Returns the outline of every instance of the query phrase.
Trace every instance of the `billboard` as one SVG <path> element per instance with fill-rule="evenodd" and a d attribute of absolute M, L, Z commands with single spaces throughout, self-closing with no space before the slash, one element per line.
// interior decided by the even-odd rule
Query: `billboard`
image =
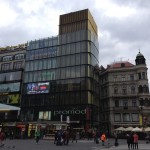
<path fill-rule="evenodd" d="M 46 82 L 42 83 L 31 83 L 27 84 L 27 94 L 38 94 L 45 93 L 49 93 L 49 82 Z"/>

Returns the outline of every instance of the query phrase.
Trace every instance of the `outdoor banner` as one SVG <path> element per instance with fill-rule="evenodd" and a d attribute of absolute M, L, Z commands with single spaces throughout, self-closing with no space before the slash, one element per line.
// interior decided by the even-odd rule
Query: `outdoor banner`
<path fill-rule="evenodd" d="M 139 122 L 141 126 L 143 125 L 142 116 L 140 113 L 139 118 Z"/>

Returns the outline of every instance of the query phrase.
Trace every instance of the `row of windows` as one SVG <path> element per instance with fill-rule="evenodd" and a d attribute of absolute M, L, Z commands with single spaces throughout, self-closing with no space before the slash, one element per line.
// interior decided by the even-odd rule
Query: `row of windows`
<path fill-rule="evenodd" d="M 116 88 L 115 86 L 114 90 L 114 94 L 119 94 L 119 93 L 123 94 L 127 94 L 127 87 L 122 87 L 124 88 L 120 89 L 120 92 L 117 86 Z M 136 90 L 135 91 L 135 86 L 130 86 L 129 89 L 128 93 L 135 94 Z"/>
<path fill-rule="evenodd" d="M 14 83 L 2 84 L 1 83 L 0 89 L 0 93 L 14 92 L 16 92 L 20 91 L 20 83 L 18 82 Z"/>
<path fill-rule="evenodd" d="M 140 99 L 140 106 L 143 106 L 150 107 L 150 100 L 146 98 L 147 99 Z"/>
<path fill-rule="evenodd" d="M 132 122 L 130 121 L 134 122 L 138 122 L 139 120 L 139 114 L 137 113 L 128 114 L 130 113 L 124 113 L 122 114 L 114 114 L 114 121 L 117 122 L 123 122 L 121 121 L 126 122 Z M 122 117 L 121 118 L 121 116 L 122 116 Z"/>
<path fill-rule="evenodd" d="M 99 54 L 98 50 L 96 48 L 93 44 L 94 43 L 86 42 L 77 42 L 79 43 L 75 43 L 64 45 L 57 47 L 52 47 L 41 49 L 29 51 L 27 51 L 26 58 L 26 60 L 32 60 L 46 58 L 59 56 L 66 55 L 74 54 L 79 53 L 86 52 L 90 52 L 94 55 L 98 62 L 99 57 L 98 59 Z"/>
<path fill-rule="evenodd" d="M 79 54 L 66 56 L 54 58 L 49 59 L 45 59 L 32 61 L 28 61 L 26 62 L 25 71 L 33 71 L 47 69 L 63 67 L 69 66 L 73 66 L 83 64 L 90 64 L 94 65 L 98 64 L 98 63 L 93 55 L 88 54 L 84 53 L 83 54 Z"/>
<path fill-rule="evenodd" d="M 98 39 L 96 34 L 93 32 L 89 30 L 79 30 L 81 31 L 66 33 L 59 36 L 59 44 L 74 43 L 72 42 L 85 41 L 85 40 L 88 41 L 86 40 L 93 42 L 94 44 L 97 48 L 99 47 L 98 43 Z"/>
<path fill-rule="evenodd" d="M 0 82 L 4 81 L 8 81 L 21 80 L 21 71 L 17 71 L 19 72 L 14 72 L 4 73 L 0 74 Z"/>
<path fill-rule="evenodd" d="M 84 79 L 85 78 L 78 78 L 76 79 L 60 80 L 55 81 L 51 82 L 50 83 L 49 88 L 49 92 L 47 93 L 58 92 L 73 91 L 88 90 L 96 91 L 96 87 L 94 82 L 88 78 Z M 24 94 L 27 94 L 27 90 L 28 84 L 26 84 L 23 88 Z"/>
<path fill-rule="evenodd" d="M 44 106 L 61 105 L 72 105 L 79 104 L 77 105 L 83 104 L 81 105 L 86 104 L 92 104 L 93 98 L 93 94 L 91 92 L 87 92 L 81 91 L 83 92 L 70 92 L 60 93 L 45 95 L 28 95 L 30 96 L 26 95 L 25 99 L 23 96 L 22 100 L 22 104 L 21 105 L 25 107 L 26 105 L 27 107 L 34 106 L 40 106 L 40 107 Z"/>
<path fill-rule="evenodd" d="M 59 45 L 62 44 L 71 43 L 79 41 L 83 41 L 87 40 L 92 41 L 97 48 L 98 48 L 98 40 L 97 36 L 94 32 L 86 30 L 82 30 L 75 32 L 67 33 L 60 35 L 57 37 L 50 38 L 33 41 L 31 41 L 28 43 L 28 47 L 27 50 L 37 49 L 42 48 L 53 46 Z"/>
<path fill-rule="evenodd" d="M 6 61 L 17 60 L 24 59 L 25 58 L 25 54 L 17 54 L 13 56 L 8 55 L 10 56 L 5 56 L 1 58 L 2 61 Z"/>
<path fill-rule="evenodd" d="M 134 94 L 136 93 L 136 88 L 137 87 L 133 86 L 128 87 L 130 88 L 128 92 L 127 89 L 127 88 L 125 85 L 123 88 L 119 90 L 118 87 L 115 87 L 114 90 L 114 94 L 125 94 L 129 93 Z M 140 85 L 138 88 L 138 92 L 141 93 L 149 93 L 149 89 L 145 84 L 144 86 Z"/>
<path fill-rule="evenodd" d="M 22 69 L 24 67 L 24 63 L 21 61 L 17 61 L 19 62 L 13 62 L 1 64 L 1 70 L 4 71 L 11 70 Z"/>
<path fill-rule="evenodd" d="M 88 77 L 92 77 L 93 75 L 93 73 L 89 66 L 75 66 L 73 67 L 69 67 L 57 69 L 45 70 L 33 72 L 25 72 L 25 76 L 24 81 L 25 83 L 30 82 L 49 81 L 52 80 L 64 79 L 73 78 L 83 77 L 87 76 Z"/>
<path fill-rule="evenodd" d="M 58 37 L 51 37 L 53 38 L 48 38 L 32 41 L 28 42 L 27 49 L 28 50 L 37 49 L 47 47 L 54 46 L 58 45 Z"/>
<path fill-rule="evenodd" d="M 122 76 L 114 76 L 114 81 L 132 81 L 136 80 L 135 75 L 133 74 L 129 74 L 131 75 L 128 75 L 124 76 L 126 75 Z M 138 73 L 138 79 L 146 79 L 146 75 L 147 76 L 145 72 L 140 72 L 142 73 Z"/>
<path fill-rule="evenodd" d="M 129 101 L 128 100 L 124 100 L 120 101 L 119 100 L 115 100 L 115 107 L 121 107 L 119 106 L 123 107 L 122 106 L 125 108 L 129 106 Z M 130 106 L 135 107 L 137 106 L 137 101 L 136 100 L 132 100 L 130 103 L 131 103 Z"/>

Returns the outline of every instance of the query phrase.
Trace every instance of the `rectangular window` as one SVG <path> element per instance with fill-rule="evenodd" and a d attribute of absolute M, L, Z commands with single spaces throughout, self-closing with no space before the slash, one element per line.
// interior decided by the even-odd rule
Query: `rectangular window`
<path fill-rule="evenodd" d="M 123 88 L 122 90 L 122 94 L 127 94 L 127 92 L 126 88 Z"/>
<path fill-rule="evenodd" d="M 41 70 L 42 70 L 42 60 L 38 61 L 38 69 Z"/>
<path fill-rule="evenodd" d="M 128 109 L 128 101 L 127 100 L 123 100 L 123 105 L 124 109 Z"/>
<path fill-rule="evenodd" d="M 114 121 L 116 122 L 120 122 L 121 120 L 121 114 L 114 114 Z"/>
<path fill-rule="evenodd" d="M 142 79 L 145 79 L 145 72 L 142 72 Z"/>
<path fill-rule="evenodd" d="M 134 81 L 134 75 L 132 73 L 130 76 L 130 81 Z"/>
<path fill-rule="evenodd" d="M 129 122 L 130 120 L 130 114 L 126 113 L 124 113 L 123 116 L 123 121 L 125 122 Z"/>
<path fill-rule="evenodd" d="M 141 78 L 141 73 L 138 73 L 138 76 L 140 80 Z"/>
<path fill-rule="evenodd" d="M 115 107 L 119 107 L 119 100 L 115 100 Z"/>
<path fill-rule="evenodd" d="M 71 67 L 71 78 L 75 78 L 75 67 Z"/>
<path fill-rule="evenodd" d="M 80 77 L 80 66 L 76 66 L 76 77 Z"/>
<path fill-rule="evenodd" d="M 132 107 L 136 107 L 137 105 L 136 100 L 132 100 Z"/>
<path fill-rule="evenodd" d="M 48 69 L 51 69 L 51 60 L 49 58 L 47 64 Z"/>
<path fill-rule="evenodd" d="M 70 78 L 70 67 L 67 67 L 66 70 L 66 78 Z"/>
<path fill-rule="evenodd" d="M 12 68 L 12 63 L 4 63 L 6 64 L 2 64 L 1 70 L 11 70 Z"/>
<path fill-rule="evenodd" d="M 75 63 L 76 65 L 80 65 L 80 54 L 76 54 L 75 58 L 76 57 Z"/>
<path fill-rule="evenodd" d="M 125 76 L 122 76 L 122 81 L 125 81 Z"/>
<path fill-rule="evenodd" d="M 139 114 L 135 113 L 136 114 L 132 114 L 132 121 L 135 122 L 139 122 Z"/>
<path fill-rule="evenodd" d="M 22 67 L 22 63 L 24 62 L 21 61 L 19 62 L 14 62 L 14 69 L 21 69 Z"/>
<path fill-rule="evenodd" d="M 117 76 L 114 76 L 114 81 L 117 81 Z"/>

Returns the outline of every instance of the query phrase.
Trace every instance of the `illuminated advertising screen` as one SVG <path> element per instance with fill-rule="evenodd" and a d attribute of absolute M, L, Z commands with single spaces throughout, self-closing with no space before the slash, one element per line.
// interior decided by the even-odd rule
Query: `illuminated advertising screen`
<path fill-rule="evenodd" d="M 49 91 L 49 82 L 44 82 L 46 83 L 29 83 L 27 86 L 27 94 L 35 94 L 48 93 Z"/>
<path fill-rule="evenodd" d="M 51 111 L 40 111 L 39 114 L 39 119 L 46 120 L 51 120 Z"/>

